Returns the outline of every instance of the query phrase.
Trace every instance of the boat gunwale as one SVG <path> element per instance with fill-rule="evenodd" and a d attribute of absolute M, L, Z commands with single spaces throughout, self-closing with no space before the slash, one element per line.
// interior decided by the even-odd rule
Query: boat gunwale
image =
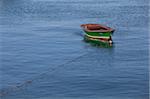
<path fill-rule="evenodd" d="M 89 35 L 86 33 L 85 35 L 92 38 L 102 38 L 109 39 L 111 37 L 109 36 L 93 36 Z"/>
<path fill-rule="evenodd" d="M 81 27 L 82 27 L 84 31 L 89 32 L 94 32 L 105 33 L 108 32 L 106 33 L 110 32 L 111 33 L 115 31 L 115 30 L 109 27 L 102 25 L 102 24 L 82 24 Z M 92 27 L 97 26 L 104 28 L 103 30 L 92 30 L 88 29 L 88 26 L 92 26 L 92 25 L 94 26 Z M 104 31 L 104 29 L 105 29 L 105 30 Z"/>

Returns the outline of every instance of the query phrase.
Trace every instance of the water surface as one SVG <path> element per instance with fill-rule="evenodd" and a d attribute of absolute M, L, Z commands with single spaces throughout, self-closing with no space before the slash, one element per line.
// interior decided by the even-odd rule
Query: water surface
<path fill-rule="evenodd" d="M 148 0 L 74 0 L 1 0 L 0 3 L 0 28 L 1 50 L 0 54 L 1 56 L 1 85 L 0 87 L 2 99 L 148 99 L 149 92 L 148 79 L 148 12 Z M 83 32 L 79 26 L 84 23 L 100 23 L 105 24 L 116 29 L 116 30 L 113 36 L 114 44 L 114 48 L 103 48 L 95 47 L 83 42 Z"/>

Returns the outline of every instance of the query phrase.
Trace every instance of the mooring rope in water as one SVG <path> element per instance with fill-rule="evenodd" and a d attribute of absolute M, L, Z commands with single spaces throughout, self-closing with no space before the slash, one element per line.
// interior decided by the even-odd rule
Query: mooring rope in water
<path fill-rule="evenodd" d="M 87 55 L 88 55 L 88 53 L 84 53 L 86 54 L 83 54 L 73 59 L 62 64 L 58 65 L 54 68 L 52 68 L 46 69 L 48 70 L 35 76 L 28 80 L 24 81 L 24 82 L 13 86 L 9 88 L 0 90 L 0 97 L 4 97 L 5 96 L 12 92 L 19 90 L 24 87 L 30 84 L 34 81 L 38 79 L 48 73 L 50 73 L 50 70 L 52 75 L 54 72 L 57 72 L 55 71 L 61 68 L 70 63 L 72 63 L 81 58 Z"/>

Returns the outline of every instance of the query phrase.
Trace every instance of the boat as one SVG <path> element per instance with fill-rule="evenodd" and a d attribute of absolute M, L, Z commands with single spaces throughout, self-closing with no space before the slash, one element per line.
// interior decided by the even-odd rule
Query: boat
<path fill-rule="evenodd" d="M 111 38 L 106 40 L 98 39 L 89 37 L 85 35 L 84 37 L 84 41 L 87 42 L 91 43 L 93 45 L 97 45 L 95 46 L 99 45 L 97 46 L 108 47 L 112 47 L 113 43 L 112 39 Z"/>
<path fill-rule="evenodd" d="M 115 30 L 111 28 L 100 24 L 82 24 L 81 26 L 83 29 L 85 33 L 84 39 L 85 41 L 94 43 L 100 45 L 105 45 L 112 46 L 113 41 L 112 40 L 111 36 L 114 31 Z"/>

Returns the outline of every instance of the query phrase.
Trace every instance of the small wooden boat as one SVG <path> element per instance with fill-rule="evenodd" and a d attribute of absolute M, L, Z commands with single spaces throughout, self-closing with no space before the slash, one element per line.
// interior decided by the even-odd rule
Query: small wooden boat
<path fill-rule="evenodd" d="M 112 42 L 113 44 L 112 40 L 111 35 L 114 31 L 115 30 L 111 28 L 100 24 L 82 24 L 81 26 L 85 32 L 84 40 L 88 42 L 94 43 L 100 45 L 112 46 Z"/>
<path fill-rule="evenodd" d="M 92 38 L 85 35 L 84 37 L 84 41 L 87 42 L 91 43 L 92 44 L 104 47 L 112 47 L 113 42 L 111 38 L 111 37 L 108 39 L 103 39 L 99 38 L 101 39 L 97 38 Z"/>
<path fill-rule="evenodd" d="M 114 31 L 115 30 L 111 28 L 100 24 L 82 24 L 81 26 L 85 32 L 87 36 L 95 38 L 109 38 Z"/>

